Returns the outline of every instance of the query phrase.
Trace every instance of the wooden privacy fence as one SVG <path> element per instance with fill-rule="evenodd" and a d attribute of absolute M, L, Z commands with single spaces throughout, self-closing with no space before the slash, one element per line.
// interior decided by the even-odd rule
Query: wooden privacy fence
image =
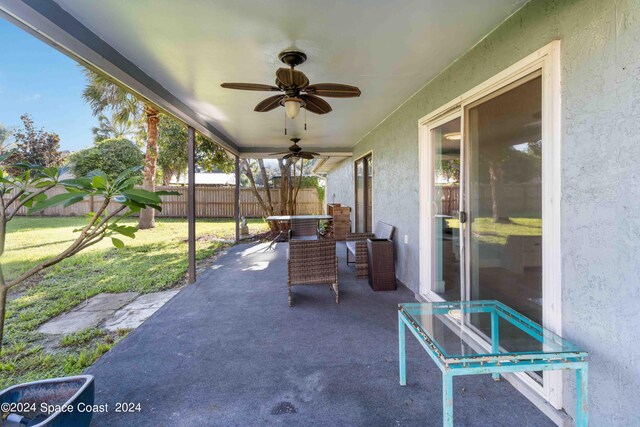
<path fill-rule="evenodd" d="M 196 185 L 196 217 L 205 218 L 234 218 L 234 187 L 218 187 L 202 185 Z M 178 196 L 163 196 L 162 212 L 155 213 L 159 217 L 186 217 L 187 186 L 157 186 L 156 190 L 176 191 L 182 194 Z M 45 209 L 42 213 L 36 214 L 43 216 L 81 216 L 93 211 L 99 207 L 103 198 L 90 198 L 66 208 L 60 206 Z M 296 208 L 297 214 L 322 214 L 322 203 L 315 188 L 301 188 L 298 194 Z M 262 217 L 264 214 L 252 190 L 243 187 L 240 191 L 240 215 L 246 217 Z M 279 206 L 280 189 L 271 189 L 271 196 L 277 210 Z M 62 187 L 55 187 L 46 193 L 51 196 L 65 192 Z M 118 204 L 113 202 L 108 209 L 113 210 Z M 26 215 L 26 209 L 19 210 L 19 215 Z M 266 191 L 260 190 L 261 196 L 266 199 Z"/>
<path fill-rule="evenodd" d="M 528 183 L 501 184 L 497 190 L 501 196 L 500 200 L 502 205 L 502 210 L 512 215 L 535 216 L 539 214 L 542 204 L 541 184 L 535 183 Z M 455 215 L 460 208 L 460 187 L 456 185 L 445 185 L 437 188 L 441 203 L 440 213 L 447 215 Z M 471 196 L 478 214 L 483 215 L 487 215 L 492 212 L 493 200 L 491 189 L 491 185 L 482 183 L 473 187 L 474 192 Z"/>

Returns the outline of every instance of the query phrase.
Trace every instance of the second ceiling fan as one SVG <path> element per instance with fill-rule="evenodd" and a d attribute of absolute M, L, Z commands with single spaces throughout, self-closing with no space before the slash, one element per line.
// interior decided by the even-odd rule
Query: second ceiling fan
<path fill-rule="evenodd" d="M 291 68 L 279 68 L 276 72 L 275 86 L 251 83 L 224 83 L 220 85 L 224 88 L 254 91 L 263 91 L 280 92 L 280 94 L 269 97 L 257 104 L 253 111 L 262 112 L 268 112 L 280 106 L 284 107 L 288 117 L 292 119 L 296 117 L 302 107 L 315 114 L 327 114 L 333 109 L 322 97 L 331 97 L 340 98 L 359 97 L 361 93 L 360 89 L 354 86 L 335 83 L 327 83 L 311 84 L 305 74 L 294 68 L 306 61 L 307 57 L 305 53 L 297 50 L 284 50 L 279 55 L 279 59 Z"/>
<path fill-rule="evenodd" d="M 299 159 L 313 160 L 315 156 L 319 156 L 320 154 L 315 152 L 303 151 L 301 147 L 298 144 L 301 138 L 293 138 L 289 139 L 294 143 L 290 146 L 286 152 L 282 152 L 269 154 L 269 156 L 283 156 L 282 158 L 283 160 L 290 159 L 295 162 Z"/>

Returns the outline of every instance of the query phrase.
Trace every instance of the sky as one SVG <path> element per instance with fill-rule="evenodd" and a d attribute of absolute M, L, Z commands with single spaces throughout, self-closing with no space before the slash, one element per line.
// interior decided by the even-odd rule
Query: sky
<path fill-rule="evenodd" d="M 81 95 L 85 82 L 81 68 L 76 62 L 12 24 L 0 18 L 0 45 L 2 49 L 0 64 L 0 123 L 10 128 L 21 127 L 20 115 L 28 112 L 32 117 L 37 128 L 43 127 L 47 131 L 57 133 L 60 137 L 61 150 L 75 151 L 93 145 L 93 136 L 91 130 L 97 123 L 97 119 L 92 116 L 91 109 L 82 100 Z"/>

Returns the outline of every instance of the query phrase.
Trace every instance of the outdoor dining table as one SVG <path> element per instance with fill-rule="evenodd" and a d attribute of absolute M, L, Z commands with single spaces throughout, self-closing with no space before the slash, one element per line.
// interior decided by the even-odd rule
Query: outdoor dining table
<path fill-rule="evenodd" d="M 285 241 L 284 235 L 286 235 L 286 231 L 283 229 L 282 224 L 298 219 L 301 220 L 314 220 L 318 222 L 324 220 L 331 221 L 333 216 L 329 215 L 281 215 L 279 216 L 270 216 L 266 218 L 266 221 L 271 222 L 276 222 L 280 225 L 278 226 L 279 232 L 275 239 L 270 243 L 269 248 L 273 248 L 276 242 Z"/>
<path fill-rule="evenodd" d="M 399 340 L 399 369 L 400 385 L 406 385 L 405 327 L 409 329 L 442 372 L 443 388 L 443 426 L 453 426 L 453 376 L 491 373 L 495 380 L 499 379 L 500 373 L 557 370 L 576 370 L 576 427 L 588 426 L 588 395 L 587 391 L 588 353 L 500 302 L 493 300 L 479 300 L 459 302 L 405 303 L 398 306 Z"/>

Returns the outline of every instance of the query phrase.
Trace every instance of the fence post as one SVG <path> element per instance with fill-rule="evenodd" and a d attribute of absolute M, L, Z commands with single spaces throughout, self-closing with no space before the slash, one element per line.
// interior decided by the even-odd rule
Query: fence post
<path fill-rule="evenodd" d="M 188 129 L 188 174 L 187 205 L 188 235 L 188 282 L 193 284 L 196 280 L 196 272 L 195 221 L 195 129 L 189 126 Z"/>
<path fill-rule="evenodd" d="M 235 239 L 236 243 L 240 241 L 240 159 L 237 154 L 235 157 L 235 180 L 234 203 L 235 231 Z"/>

